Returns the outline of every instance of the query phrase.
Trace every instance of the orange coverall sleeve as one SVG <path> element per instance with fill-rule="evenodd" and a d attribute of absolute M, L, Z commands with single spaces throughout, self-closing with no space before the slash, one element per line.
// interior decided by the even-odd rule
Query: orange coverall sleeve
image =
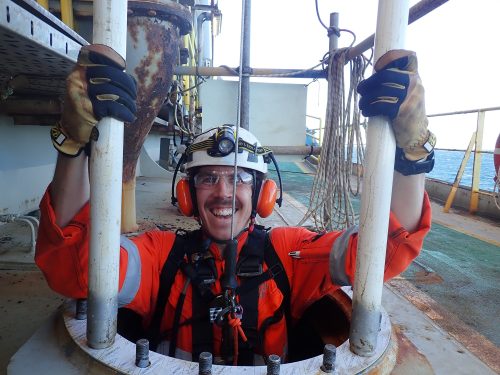
<path fill-rule="evenodd" d="M 52 206 L 48 188 L 40 204 L 41 216 L 35 256 L 35 262 L 43 273 L 50 287 L 58 293 L 70 298 L 86 298 L 88 287 L 88 271 L 89 227 L 90 205 L 86 203 L 64 228 L 60 228 L 56 223 L 56 216 Z M 143 316 L 149 316 L 156 299 L 159 286 L 159 274 L 174 241 L 176 235 L 170 232 L 152 231 L 130 239 L 135 246 L 138 256 L 134 263 L 135 271 L 129 263 L 129 254 L 123 246 L 120 250 L 119 275 L 119 288 L 121 289 L 128 275 L 133 274 L 134 281 L 138 283 L 136 289 L 131 289 L 137 292 L 133 296 L 129 296 L 130 302 L 127 306 Z"/>
<path fill-rule="evenodd" d="M 311 232 L 304 228 L 298 228 L 285 227 L 271 230 L 271 241 L 285 268 L 289 279 L 291 291 L 291 313 L 293 318 L 298 319 L 303 313 L 306 308 L 326 295 L 336 290 L 342 285 L 353 285 L 355 272 L 358 235 L 356 230 L 337 231 L 320 234 Z M 384 277 L 385 281 L 403 272 L 418 255 L 422 247 L 424 238 L 430 229 L 431 221 L 431 208 L 427 194 L 425 194 L 423 204 L 422 215 L 417 229 L 411 234 L 403 228 L 394 214 L 390 215 Z M 342 275 L 334 275 L 335 267 L 331 267 L 333 261 L 338 262 L 340 259 L 341 263 L 337 268 Z M 336 253 L 342 253 L 336 259 L 331 257 Z M 342 278 L 346 282 L 340 283 L 334 281 Z M 292 252 L 296 252 L 294 257 L 288 254 Z"/>

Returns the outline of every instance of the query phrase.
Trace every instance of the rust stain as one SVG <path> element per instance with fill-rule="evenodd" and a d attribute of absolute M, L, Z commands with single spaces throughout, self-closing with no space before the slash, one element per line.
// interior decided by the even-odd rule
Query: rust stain
<path fill-rule="evenodd" d="M 443 278 L 438 274 L 434 272 L 420 271 L 416 272 L 415 272 L 413 280 L 418 283 L 423 284 L 434 284 L 441 283 L 443 282 Z"/>
<path fill-rule="evenodd" d="M 466 324 L 456 315 L 449 311 L 429 296 L 416 288 L 409 282 L 403 279 L 393 279 L 388 283 L 390 287 L 396 290 L 430 318 L 443 328 L 446 332 L 458 341 L 477 357 L 493 370 L 500 374 L 500 350 L 497 346 L 471 327 Z"/>
<path fill-rule="evenodd" d="M 365 373 L 372 375 L 384 375 L 393 374 L 393 370 L 395 366 L 398 352 L 398 343 L 394 333 L 392 333 L 389 344 L 386 350 L 378 360 L 375 364 L 368 368 Z"/>
<path fill-rule="evenodd" d="M 135 24 L 130 20 L 129 27 L 137 38 L 137 28 L 145 29 L 147 48 L 148 54 L 142 58 L 140 64 L 134 70 L 134 74 L 138 83 L 137 118 L 134 122 L 125 124 L 124 147 L 123 181 L 128 182 L 134 178 L 137 161 L 143 144 L 161 107 L 167 96 L 172 81 L 173 71 L 173 65 L 177 57 L 180 37 L 175 26 L 165 22 L 158 22 L 158 20 L 144 17 L 134 18 Z"/>
<path fill-rule="evenodd" d="M 402 375 L 419 374 L 423 375 L 430 374 L 428 375 L 434 374 L 432 367 L 424 355 L 418 351 L 418 350 L 402 332 L 402 330 L 400 326 L 393 324 L 393 338 L 395 338 L 397 342 L 398 350 L 395 367 L 391 374 L 394 375 Z"/>
<path fill-rule="evenodd" d="M 135 22 L 133 22 L 133 19 L 129 18 L 127 24 L 128 34 L 132 40 L 133 42 L 133 47 L 136 48 L 138 43 L 138 30 L 137 26 Z"/>

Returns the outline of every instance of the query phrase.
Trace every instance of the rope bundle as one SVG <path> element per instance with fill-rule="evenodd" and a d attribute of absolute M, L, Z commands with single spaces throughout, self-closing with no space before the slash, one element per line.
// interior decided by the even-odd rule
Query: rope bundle
<path fill-rule="evenodd" d="M 352 196 L 358 195 L 359 191 L 361 172 L 361 168 L 356 168 L 356 186 L 350 181 L 353 174 L 353 161 L 361 166 L 364 156 L 364 148 L 361 133 L 360 113 L 357 106 L 358 96 L 356 90 L 358 83 L 362 80 L 368 63 L 362 55 L 350 60 L 350 84 L 346 95 L 346 89 L 344 79 L 344 68 L 346 61 L 348 49 L 341 49 L 330 55 L 328 71 L 328 96 L 325 126 L 325 132 L 318 166 L 312 189 L 308 211 L 298 225 L 302 225 L 307 219 L 312 218 L 317 231 L 341 229 L 346 228 L 356 223 L 357 217 L 352 205 Z"/>

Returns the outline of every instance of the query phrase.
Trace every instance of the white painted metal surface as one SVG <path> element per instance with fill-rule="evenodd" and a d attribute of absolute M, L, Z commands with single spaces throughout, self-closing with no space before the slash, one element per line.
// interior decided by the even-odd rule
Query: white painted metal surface
<path fill-rule="evenodd" d="M 90 162 L 91 202 L 91 233 L 89 261 L 88 327 L 87 332 L 88 345 L 96 349 L 108 347 L 113 343 L 116 332 L 116 321 L 119 268 L 119 243 L 121 219 L 121 197 L 123 153 L 123 122 L 110 118 L 104 118 L 98 123 L 99 135 L 98 141 L 92 143 L 92 150 Z M 110 46 L 122 56 L 126 56 L 127 14 L 127 2 L 123 0 L 100 0 L 94 2 L 94 17 L 93 42 Z"/>
<path fill-rule="evenodd" d="M 370 118 L 367 133 L 367 142 L 360 216 L 359 235 L 353 303 L 353 315 L 350 335 L 351 349 L 359 355 L 371 355 L 377 339 L 383 282 L 387 236 L 392 188 L 395 147 L 395 138 L 390 124 L 386 118 L 380 117 Z M 408 18 L 409 0 L 380 0 L 377 21 L 374 61 L 378 60 L 383 54 L 392 49 L 404 48 Z"/>
<path fill-rule="evenodd" d="M 301 146 L 305 145 L 307 94 L 307 88 L 302 84 L 267 83 L 257 82 L 250 82 L 250 128 L 252 132 L 264 145 L 283 146 Z M 203 105 L 203 131 L 226 123 L 236 124 L 237 114 L 238 82 L 226 80 L 208 80 L 202 85 L 201 98 Z"/>
<path fill-rule="evenodd" d="M 38 209 L 41 198 L 53 175 L 56 156 L 56 152 L 50 142 L 49 129 L 45 127 L 35 126 L 17 126 L 13 124 L 12 118 L 0 115 L 0 215 L 22 215 Z"/>
<path fill-rule="evenodd" d="M 150 352 L 150 359 L 151 365 L 145 369 L 141 369 L 135 366 L 135 345 L 117 334 L 113 345 L 105 349 L 97 350 L 88 347 L 85 335 L 87 321 L 74 319 L 75 311 L 75 302 L 69 299 L 64 305 L 63 318 L 69 334 L 80 348 L 95 360 L 122 374 L 173 374 L 194 375 L 198 374 L 198 364 L 162 355 L 154 352 Z M 389 318 L 386 312 L 382 311 L 381 325 L 377 345 L 372 357 L 361 357 L 353 354 L 349 348 L 349 342 L 347 341 L 337 348 L 336 366 L 339 375 L 346 374 L 356 374 L 361 373 L 380 361 L 381 357 L 385 354 L 391 339 L 391 326 Z M 322 362 L 322 355 L 305 360 L 281 365 L 280 375 L 301 375 L 324 374 L 320 369 Z M 227 366 L 213 365 L 212 374 L 237 375 L 243 374 L 256 375 L 263 375 L 267 373 L 266 366 Z"/>
<path fill-rule="evenodd" d="M 140 155 L 139 159 L 138 168 L 136 168 L 136 176 L 172 178 L 173 172 L 167 170 L 162 167 L 153 159 L 144 145 L 143 146 Z M 165 194 L 168 194 L 168 188 L 165 189 Z"/>

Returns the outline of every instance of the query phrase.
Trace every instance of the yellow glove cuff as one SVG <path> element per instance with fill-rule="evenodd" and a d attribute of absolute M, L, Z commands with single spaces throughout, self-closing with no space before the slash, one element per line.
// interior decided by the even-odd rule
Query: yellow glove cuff
<path fill-rule="evenodd" d="M 61 153 L 67 156 L 74 157 L 79 155 L 85 145 L 78 143 L 71 139 L 67 137 L 67 136 L 62 130 L 58 123 L 55 127 L 51 128 L 51 132 L 50 132 L 52 143 L 56 150 Z"/>
<path fill-rule="evenodd" d="M 426 158 L 433 150 L 435 146 L 436 142 L 436 138 L 434 134 L 428 130 L 425 130 L 427 134 L 414 144 L 406 147 L 403 149 L 406 159 L 413 161 L 421 160 Z"/>

